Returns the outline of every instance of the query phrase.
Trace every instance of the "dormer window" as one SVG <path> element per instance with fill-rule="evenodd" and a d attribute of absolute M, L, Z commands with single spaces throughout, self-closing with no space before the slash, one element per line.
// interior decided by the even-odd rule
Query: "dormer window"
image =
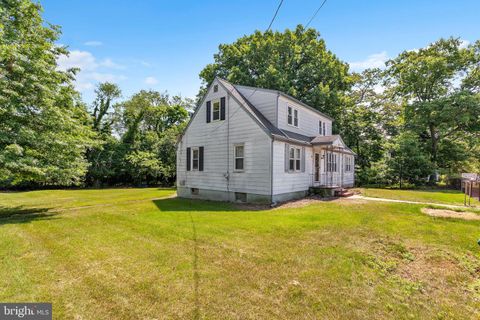
<path fill-rule="evenodd" d="M 326 123 L 322 121 L 319 121 L 319 134 L 325 136 L 326 134 Z"/>
<path fill-rule="evenodd" d="M 287 122 L 288 124 L 293 126 L 298 127 L 298 110 L 290 106 L 288 106 L 287 111 Z"/>

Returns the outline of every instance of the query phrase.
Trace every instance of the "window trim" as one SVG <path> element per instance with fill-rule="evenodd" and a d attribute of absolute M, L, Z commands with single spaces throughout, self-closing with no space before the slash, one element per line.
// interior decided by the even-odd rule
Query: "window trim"
<path fill-rule="evenodd" d="M 233 159 L 234 163 L 234 172 L 244 172 L 245 170 L 245 144 L 243 143 L 238 143 L 233 145 L 234 153 Z M 240 157 L 237 156 L 237 147 L 242 147 L 243 149 L 243 155 Z M 237 159 L 241 159 L 243 160 L 242 163 L 243 168 L 242 169 L 238 169 L 237 166 Z"/>
<path fill-rule="evenodd" d="M 216 99 L 211 101 L 211 122 L 214 122 L 221 121 L 221 103 L 220 99 Z M 218 119 L 214 119 L 215 109 L 215 104 L 218 103 Z"/>
<path fill-rule="evenodd" d="M 301 165 L 302 167 L 301 161 L 302 163 L 302 149 L 298 147 L 292 146 L 290 146 L 289 151 L 289 172 L 301 172 L 302 170 Z M 291 167 L 291 161 L 293 161 L 293 170 Z M 293 151 L 293 159 L 292 156 L 292 149 Z M 297 167 L 298 164 L 298 169 Z"/>
<path fill-rule="evenodd" d="M 191 171 L 199 171 L 200 165 L 200 152 L 199 147 L 191 147 Z M 194 167 L 194 162 L 195 158 L 194 155 L 196 150 L 197 152 L 197 160 L 196 158 L 197 164 L 197 168 Z"/>
<path fill-rule="evenodd" d="M 297 128 L 299 127 L 299 114 L 298 109 L 290 105 L 287 105 L 287 125 Z M 290 118 L 289 120 L 290 110 L 291 112 L 291 123 L 289 122 Z M 296 121 L 296 125 L 295 123 Z"/>

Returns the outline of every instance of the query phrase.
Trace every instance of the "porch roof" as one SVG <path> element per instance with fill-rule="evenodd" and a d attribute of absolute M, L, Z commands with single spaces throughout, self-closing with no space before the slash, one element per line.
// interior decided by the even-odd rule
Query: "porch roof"
<path fill-rule="evenodd" d="M 356 153 L 347 146 L 344 142 L 340 135 L 332 135 L 330 136 L 317 136 L 312 139 L 311 144 L 314 146 L 335 146 L 340 149 L 341 149 L 342 152 L 354 155 L 356 155 Z"/>

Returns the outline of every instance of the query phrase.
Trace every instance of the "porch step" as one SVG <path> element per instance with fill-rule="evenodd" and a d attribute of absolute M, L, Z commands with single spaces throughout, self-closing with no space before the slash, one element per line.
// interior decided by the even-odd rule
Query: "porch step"
<path fill-rule="evenodd" d="M 322 197 L 349 197 L 354 195 L 353 191 L 347 189 L 334 186 L 330 186 L 328 187 L 310 187 L 310 194 L 314 194 L 319 195 Z"/>
<path fill-rule="evenodd" d="M 353 191 L 347 190 L 349 189 L 342 189 L 344 188 L 335 191 L 335 196 L 340 197 L 349 197 L 354 195 Z"/>

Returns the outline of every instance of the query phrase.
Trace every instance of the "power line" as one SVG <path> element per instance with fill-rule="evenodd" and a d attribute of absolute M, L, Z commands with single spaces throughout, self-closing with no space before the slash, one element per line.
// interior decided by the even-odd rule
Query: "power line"
<path fill-rule="evenodd" d="M 270 29 L 274 21 L 275 20 L 280 8 L 281 8 L 282 5 L 284 0 L 281 0 L 278 6 L 270 23 L 266 31 L 264 32 L 268 32 Z M 255 88 L 255 90 L 251 93 L 247 99 L 248 100 L 254 95 L 257 90 L 257 88 Z"/>
<path fill-rule="evenodd" d="M 269 31 L 279 11 L 279 10 L 283 3 L 283 0 L 281 0 L 279 4 L 271 21 L 266 31 L 267 32 Z"/>
<path fill-rule="evenodd" d="M 305 29 L 308 28 L 308 27 L 313 20 L 316 16 L 322 7 L 323 7 L 327 0 L 324 0 L 318 9 L 315 11 L 314 15 L 313 15 L 305 26 Z"/>

